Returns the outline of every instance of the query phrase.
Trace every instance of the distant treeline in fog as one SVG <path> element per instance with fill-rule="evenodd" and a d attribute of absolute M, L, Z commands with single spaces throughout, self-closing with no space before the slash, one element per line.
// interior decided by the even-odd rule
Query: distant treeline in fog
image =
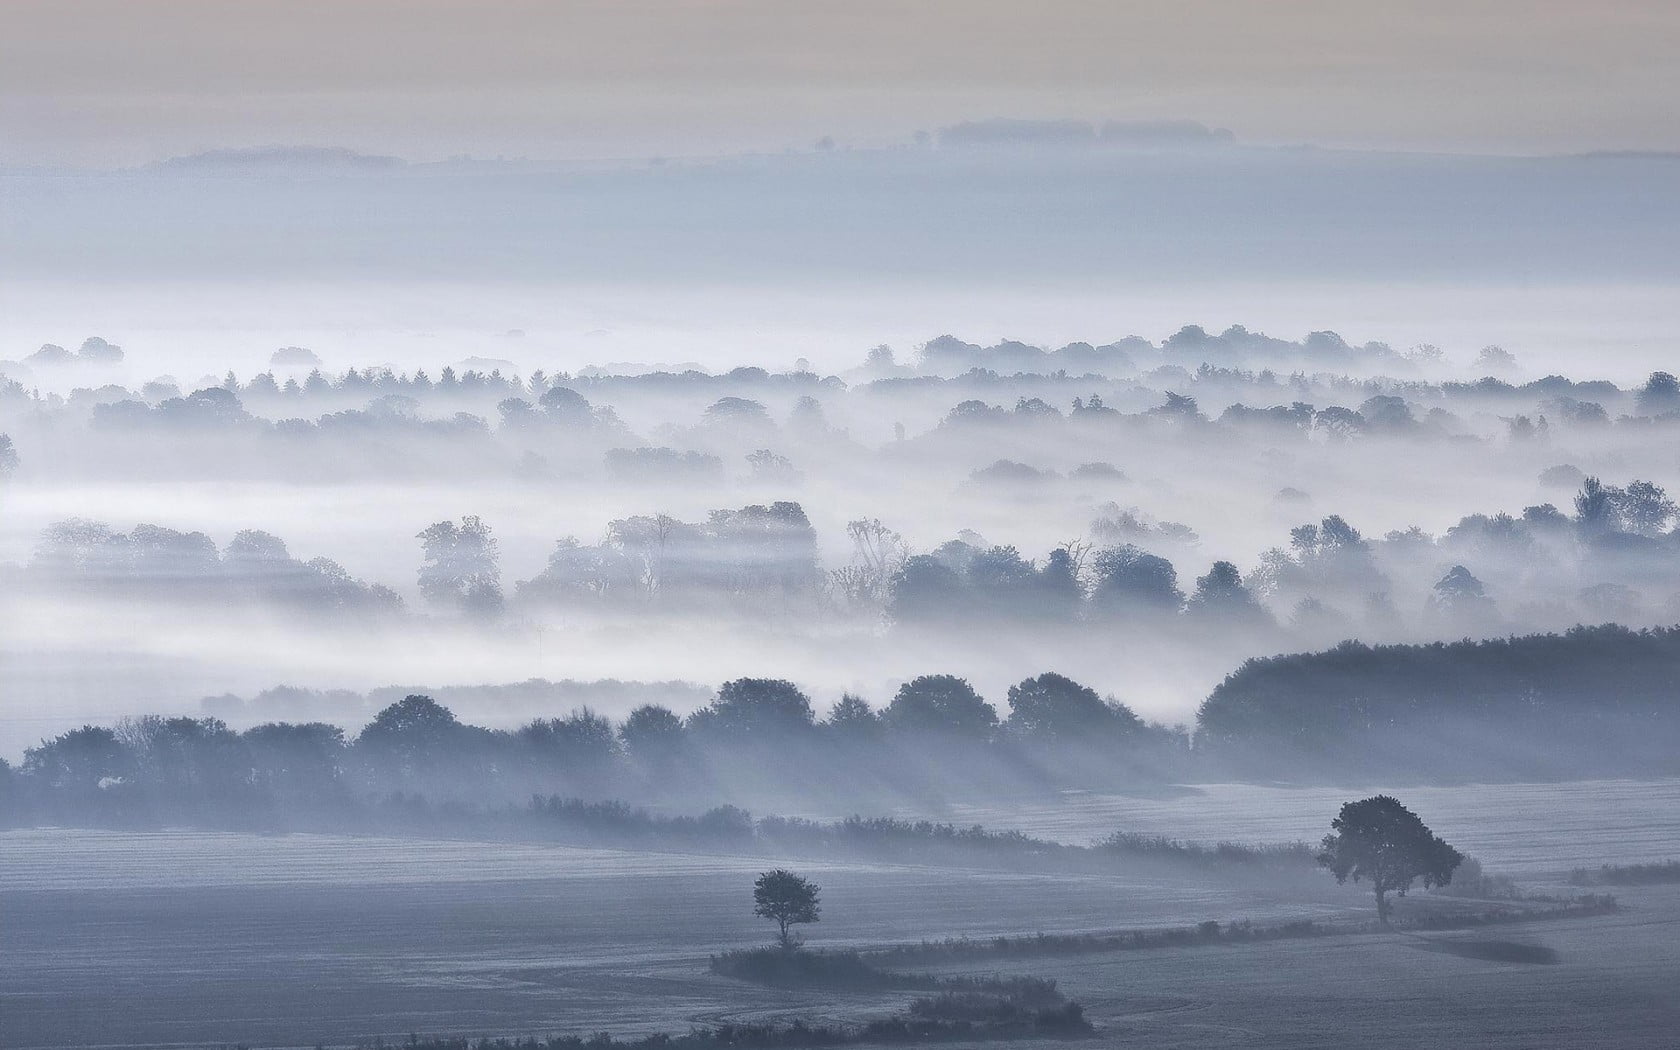
<path fill-rule="evenodd" d="M 1145 723 L 1125 706 L 1059 674 L 1045 673 L 1009 688 L 1004 718 L 962 678 L 935 674 L 906 682 L 881 710 L 849 694 L 819 720 L 807 695 L 790 681 L 743 678 L 723 685 L 710 703 L 685 717 L 662 705 L 644 704 L 618 724 L 584 709 L 505 732 L 466 724 L 433 698 L 415 693 L 389 705 L 352 737 L 329 723 L 265 723 L 239 733 L 217 718 L 149 717 L 73 730 L 28 750 L 17 770 L 0 764 L 0 789 L 14 820 L 123 825 L 178 822 L 225 826 L 426 827 L 536 797 L 529 813 L 582 826 L 611 817 L 619 833 L 636 833 L 636 821 L 562 799 L 731 800 L 772 797 L 789 804 L 887 806 L 912 800 L 937 803 L 1071 789 L 1108 789 L 1232 775 L 1280 779 L 1509 779 L 1609 775 L 1674 775 L 1680 768 L 1680 628 L 1637 631 L 1606 625 L 1554 635 L 1419 646 L 1343 645 L 1327 652 L 1251 660 L 1228 678 L 1202 704 L 1195 732 Z"/>
<path fill-rule="evenodd" d="M 1639 630 L 1608 625 L 1573 629 L 1563 634 L 1405 646 L 1372 646 L 1350 641 L 1328 651 L 1249 660 L 1215 689 L 1198 711 L 1196 751 L 1225 768 L 1275 775 L 1292 768 L 1345 777 L 1432 777 L 1502 779 L 1588 775 L 1673 775 L 1680 770 L 1680 628 Z"/>
<path fill-rule="evenodd" d="M 430 374 L 369 366 L 335 375 L 285 366 L 242 380 L 232 373 L 186 384 L 164 376 L 131 389 L 114 383 L 43 394 L 28 370 L 0 363 L 0 401 L 24 471 L 43 475 L 179 471 L 240 477 L 456 477 L 490 470 L 531 483 L 581 477 L 626 481 L 715 479 L 726 474 L 783 485 L 847 459 L 876 457 L 916 437 L 932 457 L 956 442 L 984 435 L 1004 456 L 1050 452 L 1058 440 L 1189 441 L 1212 448 L 1264 435 L 1269 442 L 1328 441 L 1537 442 L 1558 434 L 1611 442 L 1618 431 L 1680 426 L 1680 383 L 1661 371 L 1635 390 L 1554 375 L 1521 384 L 1509 381 L 1516 359 L 1494 346 L 1484 350 L 1471 379 L 1440 379 L 1441 355 L 1431 346 L 1400 353 L 1378 343 L 1353 348 L 1331 332 L 1290 343 L 1234 328 L 1216 336 L 1191 326 L 1156 347 L 1136 338 L 1100 348 L 1078 343 L 1050 352 L 1015 342 L 984 348 L 945 336 L 923 345 L 914 365 L 903 365 L 884 347 L 844 377 L 743 366 L 717 375 L 697 370 L 620 374 L 518 372 L 513 362 L 484 360 Z"/>
<path fill-rule="evenodd" d="M 354 736 L 327 722 L 262 724 L 238 733 L 218 718 L 148 717 L 72 730 L 26 751 L 21 767 L 4 770 L 8 793 L 39 819 L 78 821 L 181 820 L 225 824 L 303 817 L 333 821 L 354 818 L 366 805 L 383 799 L 399 813 L 402 803 L 502 804 L 539 795 L 649 800 L 740 799 L 763 795 L 812 802 L 840 796 L 860 803 L 1050 790 L 1059 785 L 1156 783 L 1181 771 L 1190 747 L 1187 731 L 1144 723 L 1128 708 L 1060 675 L 1047 673 L 1011 687 L 1004 719 L 963 678 L 927 675 L 906 683 L 880 712 L 857 696 L 844 696 L 821 721 L 804 691 L 784 680 L 742 679 L 724 684 L 710 703 L 684 718 L 663 705 L 643 704 L 618 725 L 584 708 L 563 718 L 537 718 L 510 732 L 466 724 L 433 698 L 415 693 L 387 706 Z"/>
<path fill-rule="evenodd" d="M 1112 504 L 1098 508 L 1086 535 L 1035 558 L 970 532 L 920 553 L 878 518 L 848 523 L 849 556 L 836 568 L 825 567 L 816 532 L 799 502 L 783 501 L 713 511 L 699 522 L 657 513 L 612 520 L 597 543 L 561 538 L 540 573 L 505 590 L 495 532 L 478 516 L 434 523 L 415 536 L 416 586 L 430 611 L 492 623 L 507 615 L 535 619 L 568 611 L 680 615 L 704 611 L 754 619 L 781 617 L 809 626 L 834 621 L 915 631 L 1133 629 L 1190 639 L 1215 633 L 1254 652 L 1326 644 L 1351 637 L 1383 641 L 1494 635 L 1511 630 L 1559 629 L 1581 622 L 1657 623 L 1680 617 L 1680 512 L 1663 487 L 1641 479 L 1616 487 L 1587 476 L 1565 512 L 1551 503 L 1528 506 L 1520 515 L 1471 513 L 1435 537 L 1416 527 L 1369 539 L 1339 514 L 1292 528 L 1286 545 L 1263 550 L 1246 576 L 1232 561 L 1219 560 L 1191 583 L 1160 550 L 1187 552 L 1195 534 L 1183 523 L 1155 522 Z M 394 621 L 405 603 L 393 587 L 357 580 L 331 558 L 296 559 L 281 539 L 261 530 L 240 530 L 220 549 L 207 535 L 142 524 L 123 534 L 103 523 L 71 519 L 47 528 L 27 565 L 10 570 L 12 582 L 52 593 L 168 603 L 269 606 L 311 615 L 348 614 Z"/>

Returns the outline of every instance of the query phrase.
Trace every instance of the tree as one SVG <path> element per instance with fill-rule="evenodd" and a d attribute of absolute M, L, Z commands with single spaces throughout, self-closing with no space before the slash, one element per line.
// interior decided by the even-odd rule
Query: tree
<path fill-rule="evenodd" d="M 1574 501 L 1575 519 L 1582 533 L 1590 538 L 1596 538 L 1620 531 L 1622 527 L 1619 504 L 1621 500 L 1621 491 L 1604 485 L 1597 477 L 1589 476 L 1584 480 Z"/>
<path fill-rule="evenodd" d="M 591 420 L 591 404 L 575 391 L 565 387 L 552 387 L 541 395 L 538 401 L 539 406 L 549 419 L 564 425 L 587 425 Z"/>
<path fill-rule="evenodd" d="M 1120 705 L 1107 705 L 1094 690 L 1053 672 L 1047 672 L 1034 678 L 1028 678 L 1010 687 L 1006 696 L 1011 711 L 1005 725 L 1010 730 L 1031 738 L 1071 743 L 1136 731 L 1142 728 L 1137 717 Z"/>
<path fill-rule="evenodd" d="M 895 730 L 944 732 L 984 738 L 998 722 L 996 712 L 964 679 L 948 675 L 929 675 L 919 677 L 902 685 L 882 716 L 884 723 Z"/>
<path fill-rule="evenodd" d="M 1084 596 L 1079 577 L 1080 566 L 1075 552 L 1064 546 L 1054 550 L 1048 555 L 1045 565 L 1037 574 L 1037 607 L 1032 610 L 1032 614 L 1054 622 L 1070 622 L 1076 618 Z"/>
<path fill-rule="evenodd" d="M 1667 495 L 1662 487 L 1649 481 L 1634 480 L 1621 490 L 1612 490 L 1614 502 L 1621 521 L 1628 530 L 1639 535 L 1653 537 L 1661 535 L 1677 512 L 1676 504 Z"/>
<path fill-rule="evenodd" d="M 824 724 L 829 731 L 847 739 L 860 739 L 874 737 L 880 728 L 880 718 L 862 698 L 847 692 L 835 703 Z"/>
<path fill-rule="evenodd" d="M 1147 613 L 1159 615 L 1175 615 L 1183 603 L 1183 593 L 1178 589 L 1176 571 L 1169 561 L 1130 544 L 1101 550 L 1095 555 L 1094 565 L 1096 580 L 1092 590 L 1091 603 L 1095 611 L 1108 614 Z"/>
<path fill-rule="evenodd" d="M 9 435 L 0 433 L 0 478 L 8 477 L 14 473 L 19 465 L 20 459 L 13 442 Z"/>
<path fill-rule="evenodd" d="M 1514 369 L 1517 363 L 1515 356 L 1502 348 L 1495 345 L 1490 345 L 1482 348 L 1473 365 L 1487 374 L 1508 372 Z"/>
<path fill-rule="evenodd" d="M 891 578 L 888 612 L 891 619 L 900 624 L 937 623 L 948 613 L 961 607 L 965 599 L 966 586 L 962 575 L 940 558 L 930 555 L 917 555 L 908 558 Z"/>
<path fill-rule="evenodd" d="M 513 740 L 521 750 L 532 772 L 539 775 L 558 774 L 586 781 L 603 776 L 618 753 L 618 739 L 611 722 L 585 707 L 562 719 L 538 719 L 526 724 L 513 734 Z"/>
<path fill-rule="evenodd" d="M 814 725 L 815 716 L 809 697 L 792 682 L 775 679 L 741 678 L 723 684 L 711 704 L 690 716 L 689 727 L 733 743 L 754 740 L 774 741 L 809 731 Z"/>
<path fill-rule="evenodd" d="M 972 613 L 980 613 L 1002 618 L 1029 615 L 1033 612 L 1032 601 L 1038 582 L 1036 570 L 1013 546 L 995 546 L 977 552 L 968 564 L 967 576 L 970 594 L 969 609 Z"/>
<path fill-rule="evenodd" d="M 1432 608 L 1454 628 L 1470 630 L 1489 626 L 1496 620 L 1495 603 L 1486 595 L 1483 583 L 1462 565 L 1453 565 L 1446 575 L 1434 584 L 1430 602 Z"/>
<path fill-rule="evenodd" d="M 503 601 L 498 564 L 497 544 L 488 526 L 478 516 L 464 516 L 459 525 L 451 521 L 436 522 L 416 536 L 421 540 L 424 560 L 418 575 L 419 588 L 429 601 L 440 604 L 453 604 L 467 612 L 490 616 L 500 611 Z"/>
<path fill-rule="evenodd" d="M 792 951 L 799 942 L 790 931 L 792 925 L 820 922 L 819 888 L 816 884 L 784 869 L 774 869 L 759 876 L 754 885 L 754 915 L 777 921 L 779 928 L 778 942 L 783 951 Z"/>
<path fill-rule="evenodd" d="M 1659 371 L 1651 374 L 1643 388 L 1638 392 L 1636 400 L 1639 411 L 1645 415 L 1660 415 L 1680 408 L 1680 382 L 1673 374 Z"/>
<path fill-rule="evenodd" d="M 1325 837 L 1316 859 L 1343 884 L 1351 876 L 1355 882 L 1369 878 L 1375 894 L 1379 921 L 1386 926 L 1389 920 L 1388 892 L 1404 897 L 1414 882 L 1421 879 L 1425 888 L 1448 885 L 1465 856 L 1436 835 L 1419 818 L 1393 797 L 1381 795 L 1345 804 L 1331 824 L 1333 833 Z"/>
<path fill-rule="evenodd" d="M 361 758 L 373 765 L 375 772 L 383 772 L 402 780 L 413 779 L 435 771 L 438 765 L 458 755 L 471 731 L 457 720 L 452 712 L 428 696 L 412 694 L 380 711 L 358 736 L 354 748 Z"/>
<path fill-rule="evenodd" d="M 741 431 L 754 430 L 774 430 L 774 425 L 765 407 L 759 402 L 729 395 L 718 400 L 704 410 L 702 418 L 707 425 Z"/>
<path fill-rule="evenodd" d="M 1265 611 L 1244 584 L 1239 571 L 1233 563 L 1221 560 L 1214 562 L 1207 575 L 1197 578 L 1195 591 L 1186 604 L 1186 610 L 1189 615 L 1224 625 L 1257 627 L 1265 625 L 1268 618 Z"/>
<path fill-rule="evenodd" d="M 681 718 L 666 707 L 651 704 L 641 706 L 632 711 L 619 730 L 619 736 L 625 747 L 633 758 L 657 763 L 671 759 L 682 748 L 684 731 Z"/>
<path fill-rule="evenodd" d="M 89 725 L 63 734 L 34 748 L 26 749 L 20 772 L 52 790 L 89 794 L 110 782 L 132 776 L 136 768 L 133 752 L 108 728 Z"/>
<path fill-rule="evenodd" d="M 305 724 L 267 723 L 245 731 L 242 736 L 249 753 L 253 783 L 283 799 L 314 803 L 331 798 L 341 789 L 340 775 L 346 747 L 343 730 L 336 726 L 318 722 Z"/>

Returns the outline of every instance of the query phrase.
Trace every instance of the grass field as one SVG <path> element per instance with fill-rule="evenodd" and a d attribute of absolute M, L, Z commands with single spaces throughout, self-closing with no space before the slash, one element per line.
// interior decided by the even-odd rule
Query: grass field
<path fill-rule="evenodd" d="M 0 833 L 0 1045 L 12 1047 L 195 1045 L 310 1046 L 423 1033 L 672 1032 L 719 1021 L 798 1017 L 853 1020 L 902 1009 L 907 994 L 763 989 L 706 973 L 709 953 L 765 941 L 769 931 L 750 915 L 750 881 L 765 859 L 474 843 L 189 833 L 133 834 L 40 830 Z M 1417 936 L 1400 933 L 1005 960 L 948 968 L 1054 976 L 1098 1027 L 1095 1046 L 1657 1046 L 1680 1030 L 1680 886 L 1621 888 L 1622 914 Z M 931 938 L 1184 925 L 1209 920 L 1371 917 L 1368 895 L 1325 878 L 1255 887 L 1193 875 L 1054 876 L 864 864 L 799 863 L 823 888 L 823 922 L 809 930 L 813 945 L 866 946 Z M 1549 845 L 1561 853 L 1557 864 L 1527 866 L 1540 889 L 1559 885 L 1581 851 L 1578 829 L 1568 821 Z M 1607 839 L 1594 846 L 1596 860 L 1640 859 L 1665 848 L 1649 836 L 1622 854 Z M 1019 826 L 1045 831 L 1029 812 Z M 1538 859 L 1549 843 L 1525 846 Z"/>
<path fill-rule="evenodd" d="M 1525 877 L 1549 877 L 1572 866 L 1596 865 L 1612 857 L 1623 863 L 1658 861 L 1680 855 L 1680 779 L 1650 781 L 1614 780 L 1541 784 L 1489 784 L 1419 787 L 1368 785 L 1352 788 L 1226 784 L 1202 785 L 1149 798 L 1079 792 L 1055 801 L 950 808 L 941 819 L 1016 830 L 1060 841 L 1084 843 L 1122 829 L 1191 839 L 1278 842 L 1301 840 L 1316 844 L 1342 801 L 1382 792 L 1397 796 L 1445 838 L 1502 872 Z"/>

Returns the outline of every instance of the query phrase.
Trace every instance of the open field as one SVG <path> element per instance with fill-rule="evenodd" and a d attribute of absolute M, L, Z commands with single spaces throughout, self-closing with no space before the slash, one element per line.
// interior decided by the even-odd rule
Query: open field
<path fill-rule="evenodd" d="M 1006 806 L 955 806 L 940 814 L 940 819 L 1015 830 L 1058 841 L 1084 844 L 1119 829 L 1205 841 L 1282 842 L 1300 840 L 1315 844 L 1328 829 L 1328 821 L 1343 801 L 1382 792 L 1397 796 L 1424 817 L 1436 832 L 1496 870 L 1530 880 L 1546 880 L 1578 865 L 1596 866 L 1612 857 L 1619 863 L 1652 862 L 1680 855 L 1680 779 L 1409 787 L 1365 784 L 1355 788 L 1212 784 L 1151 798 L 1072 792 L 1055 802 L 1024 801 Z"/>
<path fill-rule="evenodd" d="M 706 953 L 759 942 L 766 932 L 750 915 L 749 881 L 767 860 L 531 846 L 287 836 L 31 831 L 0 834 L 0 908 L 5 912 L 6 950 L 0 969 L 6 1046 L 226 1042 L 305 1044 L 411 1031 L 666 1030 L 743 1011 L 808 1007 L 831 996 L 763 993 L 704 975 Z M 875 865 L 800 863 L 824 888 L 824 920 L 812 935 L 821 944 L 865 944 L 922 938 L 1177 923 L 1194 920 L 1343 914 L 1366 905 L 1354 891 L 1249 890 L 1162 877 L 1042 876 Z"/>
<path fill-rule="evenodd" d="M 1541 1048 L 1670 1046 L 1680 1025 L 1680 964 L 1672 948 L 1680 926 L 1680 893 L 1670 890 L 1621 896 L 1626 909 L 1622 915 L 1454 933 L 1374 935 L 1200 949 L 1181 949 L 1021 962 L 1002 969 L 1056 978 L 1099 1028 L 1097 1044 L 1162 1048 L 1231 1046 L 1292 1048 L 1401 1047 Z M 1477 958 L 1479 947 L 1513 943 L 1553 949 L 1557 961 L 1551 965 Z"/>
<path fill-rule="evenodd" d="M 907 994 L 767 990 L 706 974 L 708 953 L 763 941 L 767 932 L 751 916 L 747 885 L 767 859 L 504 844 L 174 832 L 149 834 L 34 829 L 0 834 L 0 1043 L 8 1047 L 223 1044 L 309 1046 L 418 1033 L 671 1032 L 716 1021 L 795 1016 L 853 1019 L 899 1010 Z M 1680 1024 L 1679 887 L 1659 886 L 1622 891 L 1623 914 L 1446 933 L 1375 935 L 997 961 L 959 967 L 1053 976 L 1085 1006 L 1103 1044 L 1165 1046 L 1653 1046 Z M 860 946 L 931 938 L 1185 925 L 1205 920 L 1370 917 L 1366 892 L 1319 878 L 1302 885 L 1242 886 L 1200 875 L 1055 876 L 849 863 L 797 863 L 824 887 L 824 922 L 810 930 L 813 944 Z M 1550 889 L 1582 858 L 1620 860 L 1680 853 L 1680 834 L 1658 812 L 1674 785 L 1611 783 L 1407 792 L 1447 835 L 1535 888 Z M 1175 800 L 1071 800 L 1065 808 L 987 813 L 986 820 L 1076 840 L 1117 825 L 1201 837 L 1306 835 L 1325 820 L 1332 792 L 1243 789 L 1216 787 Z M 1577 820 L 1597 801 L 1600 823 Z"/>

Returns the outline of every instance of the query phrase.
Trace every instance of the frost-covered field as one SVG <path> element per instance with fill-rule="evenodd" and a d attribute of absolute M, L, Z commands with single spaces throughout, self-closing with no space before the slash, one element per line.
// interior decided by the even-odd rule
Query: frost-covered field
<path fill-rule="evenodd" d="M 1621 1050 L 1674 1046 L 1680 1026 L 1680 960 L 1673 947 L 1680 930 L 1680 890 L 1667 887 L 1622 894 L 1622 915 L 1446 934 L 1396 934 L 1026 961 L 1006 969 L 1056 978 L 1099 1028 L 1096 1044 L 1162 1050 L 1220 1047 L 1332 1050 L 1351 1048 L 1468 1048 L 1504 1050 Z M 1553 965 L 1488 961 L 1450 952 L 1449 947 L 1492 941 L 1542 946 L 1557 952 Z"/>
<path fill-rule="evenodd" d="M 1085 843 L 1119 829 L 1191 839 L 1251 842 L 1318 841 L 1342 802 L 1379 793 L 1393 794 L 1421 815 L 1436 832 L 1496 870 L 1532 878 L 1579 866 L 1653 861 L 1680 856 L 1680 779 L 1649 781 L 1617 780 L 1537 784 L 1482 784 L 1445 787 L 1272 787 L 1243 784 L 1205 785 L 1157 799 L 1083 793 L 1066 795 L 1060 803 L 952 807 L 940 819 L 1011 829 L 1065 842 Z"/>
<path fill-rule="evenodd" d="M 0 834 L 0 908 L 4 911 L 6 949 L 0 961 L 6 1046 L 210 1042 L 310 1045 L 411 1031 L 682 1030 L 699 1020 L 763 1009 L 842 1008 L 828 996 L 778 996 L 705 976 L 707 952 L 763 941 L 767 931 L 751 914 L 750 885 L 768 860 L 491 844 L 185 833 L 147 835 L 70 831 L 31 831 Z M 1201 919 L 1337 913 L 1365 905 L 1360 895 L 1328 889 L 1320 896 L 1191 884 L 1161 877 L 1052 877 L 891 866 L 799 863 L 824 889 L 824 914 L 811 939 L 829 944 L 1173 923 Z"/>
<path fill-rule="evenodd" d="M 707 976 L 706 954 L 766 938 L 750 907 L 750 878 L 772 863 L 762 858 L 326 836 L 35 830 L 0 834 L 0 1044 L 8 1047 L 193 1043 L 308 1046 L 417 1032 L 676 1031 L 713 1020 L 793 1013 L 844 1017 L 895 1009 L 894 996 L 772 992 Z M 1481 936 L 1542 942 L 1561 954 L 1555 967 L 1495 963 L 1424 950 L 1434 941 L 1403 935 L 1033 960 L 1001 967 L 1056 977 L 1089 1008 L 1106 1041 L 1119 1044 L 1308 1046 L 1383 1045 L 1611 1045 L 1589 1036 L 1614 1021 L 1625 1046 L 1657 1045 L 1653 1032 L 1679 1030 L 1680 958 L 1671 950 L 1680 920 L 1680 892 L 1657 888 L 1623 895 L 1631 908 L 1618 917 L 1498 929 Z M 823 922 L 810 930 L 813 944 L 867 944 L 935 937 L 1369 913 L 1368 896 L 1325 880 L 1300 888 L 1258 888 L 1163 875 L 1047 876 L 886 865 L 796 862 L 823 887 Z M 1546 887 L 1569 865 L 1680 855 L 1676 783 L 1612 783 L 1410 790 L 1399 793 L 1451 840 Z M 964 818 L 1082 841 L 1119 826 L 1187 837 L 1261 841 L 1315 837 L 1348 792 L 1216 786 L 1172 799 L 1073 798 L 1063 806 L 967 812 Z"/>

